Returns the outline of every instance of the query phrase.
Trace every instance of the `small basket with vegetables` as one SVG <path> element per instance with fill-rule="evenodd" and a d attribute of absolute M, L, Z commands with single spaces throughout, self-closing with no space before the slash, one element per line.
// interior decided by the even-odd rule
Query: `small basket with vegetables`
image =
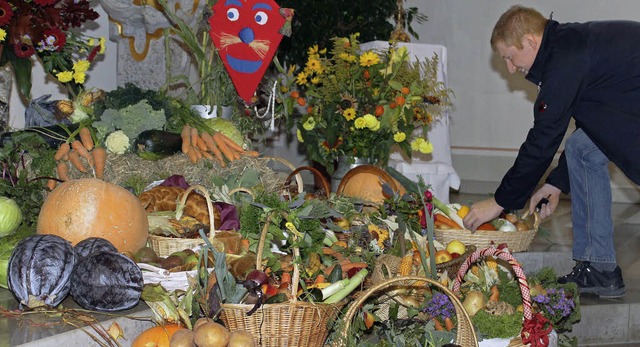
<path fill-rule="evenodd" d="M 292 276 L 281 275 L 279 287 L 275 288 L 269 281 L 268 276 L 262 270 L 254 270 L 248 274 L 244 284 L 250 283 L 249 293 L 254 293 L 254 304 L 240 303 L 242 304 L 223 303 L 220 317 L 229 331 L 246 330 L 256 338 L 258 346 L 323 346 L 331 325 L 345 303 L 344 298 L 362 283 L 368 272 L 365 268 L 349 279 L 341 279 L 330 285 L 316 291 L 309 288 L 303 291 L 299 289 L 301 280 L 300 250 L 295 244 L 292 248 L 293 256 L 293 272 Z M 267 215 L 267 219 L 262 228 L 256 254 L 256 269 L 263 269 L 262 255 L 265 251 L 265 243 L 270 229 L 278 219 L 276 215 L 284 213 L 273 211 Z M 286 221 L 287 229 L 294 241 L 306 237 L 297 231 L 292 222 Z M 270 298 L 284 300 L 278 303 L 270 303 L 277 300 L 263 299 L 264 295 L 269 295 L 269 291 L 279 292 Z M 266 288 L 266 294 L 261 289 Z M 298 295 L 302 291 L 303 295 Z"/>

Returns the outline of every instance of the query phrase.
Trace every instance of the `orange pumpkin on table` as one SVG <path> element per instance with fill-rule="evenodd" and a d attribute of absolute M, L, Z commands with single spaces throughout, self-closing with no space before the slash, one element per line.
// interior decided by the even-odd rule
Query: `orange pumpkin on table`
<path fill-rule="evenodd" d="M 383 203 L 385 198 L 382 189 L 382 184 L 385 183 L 389 185 L 392 190 L 400 195 L 406 193 L 406 189 L 396 180 L 381 168 L 373 165 L 360 165 L 348 171 L 342 179 L 337 189 L 336 194 L 341 195 L 360 198 L 361 199 L 378 205 Z"/>
<path fill-rule="evenodd" d="M 148 219 L 144 208 L 137 197 L 127 190 L 117 185 L 93 178 L 84 178 L 64 182 L 54 189 L 47 197 L 42 206 L 37 223 L 37 233 L 57 235 L 69 241 L 74 245 L 81 241 L 90 237 L 100 237 L 108 240 L 121 252 L 135 252 L 146 244 L 148 235 Z"/>

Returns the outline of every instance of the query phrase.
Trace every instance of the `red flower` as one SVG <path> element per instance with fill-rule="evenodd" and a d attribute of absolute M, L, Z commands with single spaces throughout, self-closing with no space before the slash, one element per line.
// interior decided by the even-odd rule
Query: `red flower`
<path fill-rule="evenodd" d="M 36 4 L 44 7 L 45 6 L 54 5 L 60 0 L 34 0 L 34 1 Z"/>
<path fill-rule="evenodd" d="M 46 29 L 43 33 L 44 39 L 43 46 L 52 48 L 56 51 L 61 51 L 64 47 L 66 43 L 66 35 L 61 29 L 57 28 Z"/>
<path fill-rule="evenodd" d="M 80 27 L 83 22 L 96 19 L 100 16 L 97 12 L 90 8 L 90 3 L 86 0 L 64 0 L 60 12 L 64 18 L 64 21 L 70 25 L 70 27 Z"/>
<path fill-rule="evenodd" d="M 93 61 L 99 52 L 101 47 L 99 46 L 101 45 L 96 45 L 91 51 L 87 58 L 88 61 L 91 62 Z"/>
<path fill-rule="evenodd" d="M 432 201 L 433 197 L 433 195 L 431 191 L 427 190 L 425 190 L 424 195 L 425 200 L 428 201 Z"/>
<path fill-rule="evenodd" d="M 25 43 L 19 43 L 13 45 L 15 54 L 18 58 L 27 58 L 35 54 L 35 50 L 34 47 Z"/>
<path fill-rule="evenodd" d="M 13 12 L 10 5 L 7 1 L 3 0 L 0 0 L 0 26 L 4 26 L 10 22 L 13 16 Z"/>

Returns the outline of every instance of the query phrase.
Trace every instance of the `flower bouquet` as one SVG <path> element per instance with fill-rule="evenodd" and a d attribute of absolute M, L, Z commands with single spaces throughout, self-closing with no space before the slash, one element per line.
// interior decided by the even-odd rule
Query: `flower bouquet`
<path fill-rule="evenodd" d="M 71 96 L 76 96 L 83 88 L 86 76 L 86 72 L 97 55 L 105 52 L 105 38 L 97 39 L 83 35 L 72 29 L 81 27 L 83 23 L 97 19 L 100 15 L 91 8 L 88 0 L 0 0 L 0 67 L 11 63 L 20 95 L 26 99 L 31 99 L 31 75 L 33 64 L 32 56 L 36 56 L 42 63 L 45 72 L 52 76 L 66 88 Z"/>
<path fill-rule="evenodd" d="M 363 158 L 371 164 L 386 165 L 392 146 L 396 145 L 410 157 L 412 151 L 430 153 L 434 148 L 425 136 L 413 138 L 414 129 L 428 127 L 441 106 L 449 104 L 449 90 L 436 80 L 434 70 L 437 65 L 437 57 L 423 62 L 411 63 L 406 48 L 390 46 L 388 51 L 380 53 L 371 50 L 362 52 L 359 47 L 358 33 L 347 37 L 333 38 L 333 47 L 327 55 L 327 49 L 319 49 L 317 45 L 309 48 L 307 64 L 296 74 L 294 88 L 290 94 L 303 113 L 297 123 L 297 138 L 305 146 L 309 159 L 322 164 L 330 175 L 334 170 L 334 164 L 340 156 Z"/>

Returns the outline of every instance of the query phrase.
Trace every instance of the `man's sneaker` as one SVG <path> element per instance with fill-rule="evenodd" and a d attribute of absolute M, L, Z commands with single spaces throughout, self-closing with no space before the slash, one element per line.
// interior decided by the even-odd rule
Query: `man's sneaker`
<path fill-rule="evenodd" d="M 623 297 L 626 293 L 625 287 L 622 276 L 620 267 L 616 267 L 613 271 L 599 271 L 590 266 L 590 262 L 578 262 L 574 267 L 571 273 L 567 275 L 558 278 L 558 283 L 562 284 L 572 282 L 577 284 L 580 293 L 593 294 L 597 295 L 602 298 L 618 298 Z"/>

